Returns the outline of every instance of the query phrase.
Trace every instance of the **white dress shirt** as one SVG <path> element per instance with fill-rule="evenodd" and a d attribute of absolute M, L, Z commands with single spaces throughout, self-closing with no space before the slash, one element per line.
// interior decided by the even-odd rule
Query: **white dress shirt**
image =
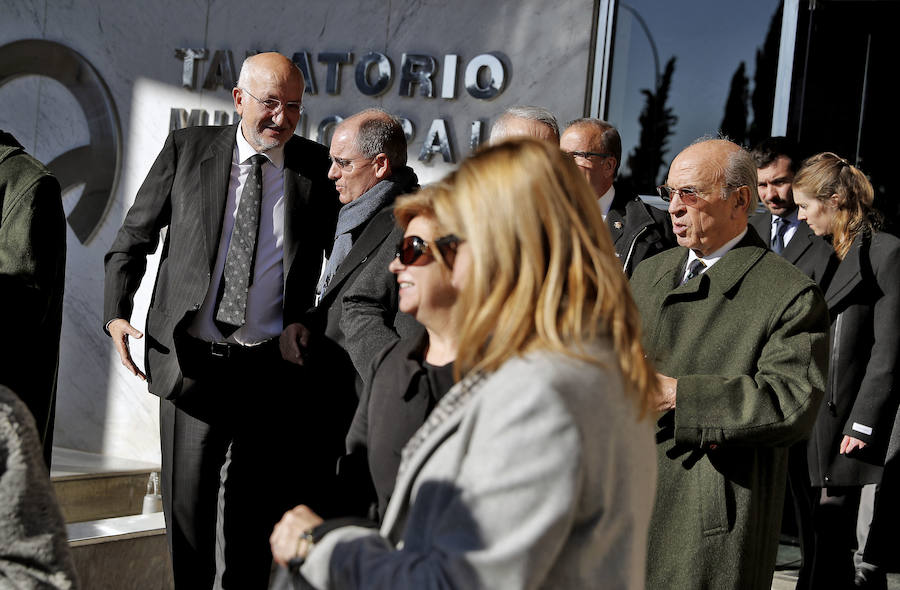
<path fill-rule="evenodd" d="M 772 242 L 771 237 L 775 236 L 778 230 L 780 219 L 786 219 L 789 223 L 787 230 L 785 231 L 783 239 L 784 243 L 784 247 L 786 247 L 796 232 L 800 222 L 798 215 L 798 209 L 796 208 L 789 214 L 782 217 L 774 215 L 771 215 L 771 220 L 770 241 L 769 246 Z"/>
<path fill-rule="evenodd" d="M 615 190 L 612 185 L 606 192 L 605 194 L 598 199 L 598 203 L 601 209 L 603 219 L 605 220 L 611 208 L 612 203 L 614 199 L 615 194 Z"/>
<path fill-rule="evenodd" d="M 708 256 L 704 257 L 698 256 L 694 250 L 689 249 L 689 254 L 682 277 L 682 283 L 688 273 L 688 269 L 691 263 L 694 259 L 699 259 L 706 265 L 700 270 L 700 274 L 705 273 L 741 240 L 748 231 L 746 227 L 741 233 L 727 242 L 721 247 Z"/>

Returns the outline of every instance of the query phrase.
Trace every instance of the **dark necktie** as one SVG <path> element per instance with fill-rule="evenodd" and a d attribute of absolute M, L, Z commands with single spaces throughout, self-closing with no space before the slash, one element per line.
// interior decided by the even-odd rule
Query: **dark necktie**
<path fill-rule="evenodd" d="M 771 247 L 774 252 L 780 255 L 785 247 L 784 238 L 786 232 L 790 225 L 789 221 L 783 218 L 778 218 L 777 229 L 773 235 Z"/>
<path fill-rule="evenodd" d="M 216 312 L 215 323 L 226 338 L 245 323 L 247 297 L 253 270 L 260 214 L 260 205 L 262 197 L 262 181 L 261 166 L 267 158 L 259 153 L 250 158 L 251 169 L 244 186 L 237 212 L 224 266 L 222 294 Z"/>
<path fill-rule="evenodd" d="M 681 282 L 682 285 L 686 283 L 695 277 L 702 273 L 702 271 L 706 266 L 704 262 L 698 258 L 692 261 L 688 266 L 688 270 L 687 274 Z"/>

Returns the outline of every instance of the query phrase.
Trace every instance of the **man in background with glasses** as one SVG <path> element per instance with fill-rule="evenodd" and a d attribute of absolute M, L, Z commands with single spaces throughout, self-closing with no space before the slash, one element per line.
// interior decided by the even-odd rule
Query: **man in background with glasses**
<path fill-rule="evenodd" d="M 659 194 L 666 202 L 679 246 L 646 260 L 632 276 L 633 294 L 642 316 L 644 348 L 658 370 L 657 428 L 658 484 L 648 550 L 648 589 L 715 588 L 719 590 L 767 590 L 771 588 L 781 520 L 789 445 L 808 436 L 822 399 L 826 378 L 829 313 L 817 285 L 788 262 L 773 253 L 746 222 L 757 201 L 757 168 L 749 153 L 728 140 L 703 140 L 683 150 L 674 160 Z"/>
<path fill-rule="evenodd" d="M 563 133 L 560 142 L 561 149 L 571 155 L 593 189 L 612 238 L 617 255 L 627 276 L 631 276 L 634 270 L 641 261 L 674 246 L 675 240 L 668 214 L 643 202 L 638 195 L 615 190 L 614 183 L 621 159 L 621 140 L 617 129 L 605 121 L 594 118 L 583 118 L 572 121 Z"/>
<path fill-rule="evenodd" d="M 284 510 L 300 501 L 314 503 L 326 509 L 334 458 L 325 455 L 330 432 L 321 401 L 297 395 L 298 369 L 280 359 L 277 340 L 283 328 L 312 305 L 323 254 L 330 248 L 337 214 L 333 186 L 327 179 L 327 149 L 293 134 L 302 113 L 303 78 L 295 65 L 278 53 L 261 53 L 245 60 L 232 98 L 241 124 L 224 127 L 191 127 L 171 133 L 139 191 L 106 258 L 105 326 L 125 367 L 160 397 L 163 502 L 176 589 L 266 588 L 270 569 L 269 532 Z M 163 228 L 166 234 L 147 320 L 144 371 L 131 358 L 128 339 L 144 335 L 130 324 L 134 296 L 144 275 L 147 256 L 155 251 Z M 296 448 L 296 419 L 313 412 L 316 417 L 304 420 L 304 438 L 322 443 L 322 448 L 303 456 L 307 472 L 302 480 L 284 464 L 284 450 Z"/>

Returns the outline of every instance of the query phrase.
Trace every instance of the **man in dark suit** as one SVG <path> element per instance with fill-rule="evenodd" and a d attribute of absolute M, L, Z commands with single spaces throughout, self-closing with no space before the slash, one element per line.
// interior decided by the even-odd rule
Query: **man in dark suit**
<path fill-rule="evenodd" d="M 767 590 L 771 587 L 784 493 L 787 446 L 808 436 L 822 398 L 826 380 L 828 316 L 824 298 L 814 283 L 782 258 L 770 252 L 746 221 L 756 202 L 756 167 L 748 152 L 726 140 L 708 140 L 689 146 L 674 159 L 660 194 L 667 201 L 679 246 L 644 261 L 632 276 L 632 291 L 642 317 L 644 349 L 659 371 L 657 443 L 659 477 L 648 545 L 648 588 L 699 588 Z"/>
<path fill-rule="evenodd" d="M 792 181 L 801 163 L 797 146 L 786 137 L 776 136 L 761 141 L 751 152 L 757 166 L 759 196 L 768 211 L 753 215 L 748 222 L 771 248 L 819 284 L 824 294 L 838 263 L 833 248 L 821 238 L 815 235 L 805 221 L 798 219 L 798 210 L 793 198 Z M 791 447 L 788 464 L 788 490 L 790 494 L 790 505 L 786 507 L 786 518 L 793 516 L 803 559 L 798 575 L 797 590 L 809 589 L 812 563 L 805 556 L 813 555 L 815 538 L 812 524 L 814 500 L 810 492 L 811 487 L 807 468 L 806 441 L 802 441 Z"/>
<path fill-rule="evenodd" d="M 334 460 L 304 444 L 305 477 L 300 481 L 285 467 L 283 449 L 296 448 L 296 430 L 289 425 L 301 415 L 313 415 L 303 430 L 311 442 L 326 430 L 327 413 L 316 395 L 301 396 L 287 386 L 300 380 L 297 368 L 281 360 L 276 341 L 284 326 L 299 318 L 313 302 L 316 280 L 334 229 L 336 213 L 333 187 L 326 177 L 328 162 L 325 147 L 293 134 L 302 111 L 303 79 L 297 67 L 279 53 L 264 53 L 246 59 L 232 97 L 241 122 L 238 126 L 188 128 L 171 133 L 138 193 L 106 258 L 105 324 L 124 365 L 139 378 L 148 380 L 150 392 L 160 397 L 163 500 L 176 589 L 266 587 L 269 571 L 268 533 L 283 511 L 305 497 L 322 506 Z M 162 228 L 167 231 L 146 324 L 145 374 L 132 361 L 127 339 L 143 337 L 129 322 L 135 293 L 145 272 L 147 255 L 155 251 Z"/>
<path fill-rule="evenodd" d="M 797 207 L 793 199 L 792 180 L 801 163 L 795 143 L 785 137 L 770 137 L 759 143 L 751 152 L 757 166 L 759 196 L 768 212 L 752 215 L 749 222 L 771 249 L 782 256 L 819 284 L 823 291 L 827 288 L 827 281 L 837 265 L 837 260 L 833 255 L 833 249 L 823 239 L 816 236 L 804 221 L 798 219 Z"/>
<path fill-rule="evenodd" d="M 337 396 L 351 390 L 357 394 L 348 404 L 347 428 L 371 362 L 379 351 L 415 326 L 415 319 L 397 310 L 397 283 L 388 266 L 402 231 L 395 225 L 392 210 L 394 199 L 399 195 L 417 190 L 418 180 L 413 170 L 407 166 L 407 145 L 402 126 L 398 119 L 379 109 L 367 109 L 343 121 L 335 130 L 330 148 L 331 167 L 328 176 L 334 180 L 341 206 L 334 236 L 334 245 L 318 283 L 316 306 L 308 311 L 302 319 L 287 326 L 281 336 L 280 345 L 285 360 L 310 367 L 323 386 Z M 355 297 L 353 312 L 348 314 L 345 302 L 350 293 Z"/>
<path fill-rule="evenodd" d="M 630 277 L 637 265 L 643 260 L 674 246 L 675 240 L 670 220 L 665 212 L 646 204 L 636 195 L 616 190 L 614 183 L 621 158 L 621 140 L 617 129 L 605 121 L 593 118 L 582 118 L 571 122 L 561 136 L 560 148 L 571 155 L 595 192 L 614 244 L 616 254 L 622 263 L 624 272 Z"/>

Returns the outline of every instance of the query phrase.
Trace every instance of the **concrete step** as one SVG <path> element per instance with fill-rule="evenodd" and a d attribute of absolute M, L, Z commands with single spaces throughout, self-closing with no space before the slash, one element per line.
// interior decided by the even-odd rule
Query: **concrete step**
<path fill-rule="evenodd" d="M 74 563 L 82 588 L 93 590 L 171 590 L 173 586 L 171 565 L 167 549 L 163 513 L 120 517 L 81 522 L 67 525 L 70 547 Z"/>
<path fill-rule="evenodd" d="M 114 457 L 70 449 L 54 447 L 51 474 L 51 480 L 66 523 L 81 522 L 141 514 L 150 473 L 159 472 L 159 465 L 150 463 Z"/>

